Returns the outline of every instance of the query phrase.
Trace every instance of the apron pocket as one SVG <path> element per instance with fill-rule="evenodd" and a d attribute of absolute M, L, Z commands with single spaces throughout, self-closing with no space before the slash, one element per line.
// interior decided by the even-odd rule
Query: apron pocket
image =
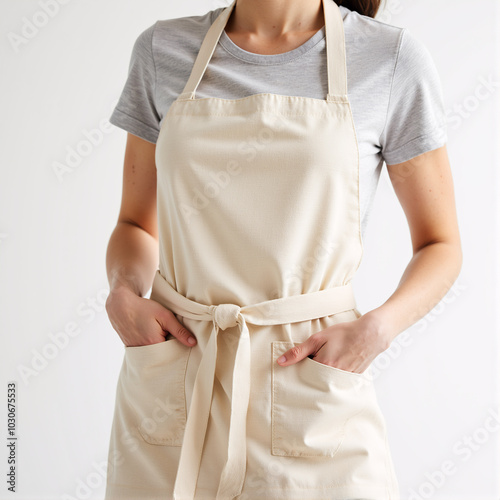
<path fill-rule="evenodd" d="M 186 420 L 185 377 L 189 355 L 191 348 L 184 345 L 174 337 L 169 335 L 172 339 L 149 345 L 125 347 L 124 366 L 121 376 L 121 384 L 123 401 L 127 406 L 132 415 L 134 424 L 142 438 L 150 444 L 168 446 L 181 446 Z"/>
<path fill-rule="evenodd" d="M 295 364 L 284 367 L 275 362 L 282 354 L 298 343 L 283 341 L 272 341 L 272 400 L 271 407 L 272 445 L 271 454 L 282 456 L 318 456 L 333 457 L 338 451 L 345 439 L 349 439 L 350 431 L 356 427 L 354 418 L 366 418 L 361 414 L 374 403 L 374 389 L 371 378 L 365 373 L 359 374 L 339 369 L 319 362 L 307 357 Z"/>

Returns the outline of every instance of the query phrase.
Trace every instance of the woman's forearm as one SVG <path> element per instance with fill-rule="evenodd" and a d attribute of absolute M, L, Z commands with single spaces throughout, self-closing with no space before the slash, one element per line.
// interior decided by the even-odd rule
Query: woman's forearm
<path fill-rule="evenodd" d="M 396 290 L 387 300 L 384 304 L 366 313 L 372 319 L 383 336 L 390 342 L 400 333 L 414 324 L 429 312 L 446 294 L 458 277 L 462 263 L 462 256 L 460 244 L 444 242 L 436 242 L 423 247 L 414 254 L 404 272 Z"/>
<path fill-rule="evenodd" d="M 134 224 L 122 221 L 118 222 L 110 238 L 107 249 L 106 258 L 107 275 L 110 287 L 110 293 L 124 287 L 129 289 L 142 298 L 151 286 L 154 274 L 158 266 L 159 252 L 158 240 L 142 228 Z"/>

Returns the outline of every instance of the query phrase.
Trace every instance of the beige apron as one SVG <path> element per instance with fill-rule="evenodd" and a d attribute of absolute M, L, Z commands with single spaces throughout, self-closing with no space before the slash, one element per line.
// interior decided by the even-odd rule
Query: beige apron
<path fill-rule="evenodd" d="M 174 101 L 163 120 L 156 149 L 160 265 L 155 276 L 150 298 L 169 308 L 198 339 L 195 347 L 186 347 L 168 333 L 167 341 L 145 346 L 126 347 L 118 381 L 109 452 L 106 500 L 148 499 L 273 500 L 281 499 L 398 500 L 399 496 L 385 428 L 369 371 L 359 375 L 326 365 L 308 357 L 289 367 L 278 366 L 276 359 L 289 348 L 328 326 L 360 317 L 350 282 L 362 259 L 359 206 L 359 163 L 357 141 L 348 97 L 343 20 L 334 0 L 322 0 L 325 18 L 329 93 L 321 99 L 262 93 L 239 99 L 195 98 L 195 92 L 204 74 L 209 78 L 213 67 L 208 66 L 236 0 L 223 10 L 207 32 L 182 94 Z"/>

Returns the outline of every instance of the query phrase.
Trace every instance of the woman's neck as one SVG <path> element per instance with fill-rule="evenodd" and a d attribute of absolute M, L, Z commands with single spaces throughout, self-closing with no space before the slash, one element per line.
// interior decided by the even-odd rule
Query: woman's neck
<path fill-rule="evenodd" d="M 312 36 L 316 32 L 324 26 L 324 17 L 322 5 L 322 0 L 237 0 L 230 17 L 225 27 L 225 31 L 232 41 L 245 50 L 263 54 L 271 54 L 289 51 L 299 46 Z"/>

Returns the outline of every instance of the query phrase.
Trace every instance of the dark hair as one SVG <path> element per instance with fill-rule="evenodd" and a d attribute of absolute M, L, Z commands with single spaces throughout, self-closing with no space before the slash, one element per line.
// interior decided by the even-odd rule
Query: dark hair
<path fill-rule="evenodd" d="M 377 13 L 380 7 L 381 0 L 334 0 L 338 5 L 342 5 L 350 10 L 358 12 L 360 14 L 373 18 Z"/>

